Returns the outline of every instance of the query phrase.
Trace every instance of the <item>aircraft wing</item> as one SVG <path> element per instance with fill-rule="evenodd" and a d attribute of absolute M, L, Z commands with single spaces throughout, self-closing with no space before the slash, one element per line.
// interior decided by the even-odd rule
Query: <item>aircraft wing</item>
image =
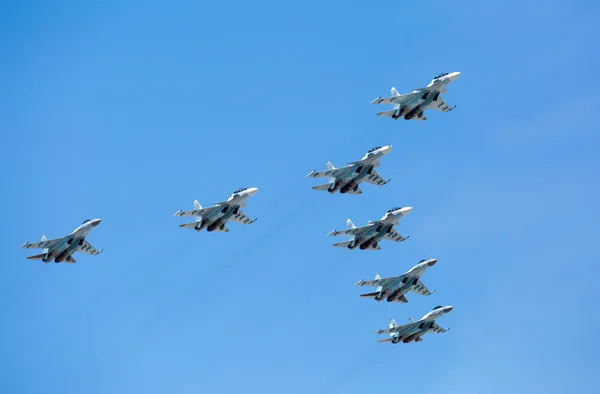
<path fill-rule="evenodd" d="M 57 245 L 65 239 L 63 238 L 57 238 L 59 239 L 54 239 L 43 241 L 36 242 L 32 243 L 28 243 L 28 242 L 21 246 L 23 248 L 52 248 Z"/>
<path fill-rule="evenodd" d="M 432 102 L 429 106 L 429 108 L 443 112 L 448 112 L 452 110 L 453 108 L 452 109 L 446 101 L 439 95 L 436 100 Z"/>
<path fill-rule="evenodd" d="M 398 280 L 401 280 L 404 275 L 395 277 L 387 278 L 383 278 L 379 279 L 369 280 L 366 281 L 362 280 L 355 284 L 355 286 L 374 286 L 372 287 L 384 286 L 388 285 Z"/>
<path fill-rule="evenodd" d="M 356 236 L 366 231 L 372 227 L 373 226 L 360 226 L 362 227 L 357 227 L 349 228 L 341 230 L 334 230 L 327 235 L 332 236 L 339 236 L 341 235 Z"/>
<path fill-rule="evenodd" d="M 372 169 L 372 172 L 365 177 L 364 180 L 366 182 L 380 186 L 386 185 L 385 184 L 389 181 L 386 181 L 379 175 L 375 169 Z"/>
<path fill-rule="evenodd" d="M 353 166 L 347 166 L 345 167 L 337 168 L 320 171 L 314 171 L 307 175 L 307 177 L 315 178 L 320 177 L 324 177 L 335 178 L 343 176 L 350 171 Z"/>
<path fill-rule="evenodd" d="M 197 209 L 186 211 L 181 211 L 176 212 L 173 216 L 204 216 L 209 215 L 218 210 L 222 207 L 216 205 L 215 206 L 204 208 Z"/>
<path fill-rule="evenodd" d="M 421 94 L 423 92 L 415 92 L 411 93 L 401 95 L 383 98 L 379 97 L 372 101 L 371 104 L 403 104 L 411 100 Z"/>
<path fill-rule="evenodd" d="M 230 219 L 236 222 L 244 224 L 248 224 L 252 223 L 257 219 L 251 219 L 241 210 L 239 208 L 237 214 L 232 215 Z"/>
<path fill-rule="evenodd" d="M 412 322 L 404 325 L 400 325 L 393 327 L 385 329 L 381 329 L 375 332 L 376 334 L 395 333 L 404 333 L 410 331 L 416 327 L 421 323 L 417 321 L 418 322 Z"/>
<path fill-rule="evenodd" d="M 428 330 L 428 332 L 443 333 L 449 330 L 450 329 L 445 329 L 441 327 L 436 323 L 434 323 Z"/>
<path fill-rule="evenodd" d="M 85 239 L 82 244 L 77 247 L 76 251 L 79 252 L 85 253 L 91 255 L 96 255 L 102 252 L 103 250 L 104 249 L 98 250 L 87 241 Z"/>
<path fill-rule="evenodd" d="M 432 294 L 432 292 L 419 280 L 416 285 L 411 286 L 408 290 L 408 291 L 412 292 L 426 296 Z"/>
<path fill-rule="evenodd" d="M 383 238 L 387 240 L 393 240 L 391 241 L 401 242 L 405 240 L 407 238 L 405 238 L 397 231 L 392 227 L 390 230 L 390 232 L 386 233 Z"/>

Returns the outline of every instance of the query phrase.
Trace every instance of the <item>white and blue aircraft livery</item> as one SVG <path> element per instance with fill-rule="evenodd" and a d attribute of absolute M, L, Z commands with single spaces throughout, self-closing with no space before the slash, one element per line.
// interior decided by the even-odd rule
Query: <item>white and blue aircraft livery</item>
<path fill-rule="evenodd" d="M 411 292 L 427 296 L 432 294 L 436 291 L 429 291 L 425 285 L 420 280 L 421 275 L 429 268 L 436 264 L 437 259 L 430 259 L 426 260 L 422 260 L 407 272 L 399 276 L 387 278 L 381 278 L 377 273 L 374 280 L 361 280 L 354 285 L 357 286 L 373 286 L 377 288 L 375 292 L 360 295 L 361 297 L 372 298 L 379 302 L 384 299 L 388 302 L 394 302 L 407 303 L 406 293 Z"/>
<path fill-rule="evenodd" d="M 401 341 L 404 343 L 415 342 L 419 342 L 423 341 L 422 336 L 430 332 L 442 333 L 448 331 L 449 329 L 445 329 L 436 324 L 436 319 L 449 312 L 453 309 L 453 306 L 436 306 L 433 310 L 428 313 L 419 320 L 415 321 L 411 318 L 409 318 L 409 323 L 404 325 L 397 325 L 394 319 L 390 319 L 389 329 L 381 329 L 375 332 L 375 334 L 379 334 L 390 333 L 390 338 L 377 341 L 379 342 L 391 342 L 395 345 Z"/>
<path fill-rule="evenodd" d="M 199 231 L 205 228 L 209 231 L 227 232 L 230 230 L 226 227 L 226 223 L 231 220 L 244 224 L 248 224 L 253 223 L 257 219 L 251 219 L 239 208 L 246 207 L 245 200 L 254 194 L 259 190 L 256 188 L 241 188 L 234 191 L 227 201 L 215 203 L 215 205 L 207 208 L 202 208 L 196 199 L 194 202 L 194 209 L 189 211 L 178 211 L 172 216 L 197 216 L 196 222 L 182 224 L 178 227 L 192 229 Z"/>
<path fill-rule="evenodd" d="M 391 97 L 383 98 L 379 97 L 372 101 L 371 104 L 393 104 L 393 109 L 388 111 L 380 112 L 375 115 L 380 116 L 391 116 L 395 121 L 402 117 L 406 120 L 425 120 L 428 118 L 424 115 L 424 111 L 428 109 L 434 109 L 443 112 L 449 112 L 455 108 L 448 105 L 440 95 L 446 93 L 446 86 L 455 80 L 460 76 L 460 72 L 451 72 L 438 75 L 424 88 L 414 89 L 412 93 L 404 94 L 399 94 L 395 87 L 391 87 Z"/>
<path fill-rule="evenodd" d="M 324 177 L 329 177 L 329 183 L 311 187 L 314 190 L 325 190 L 332 194 L 338 191 L 341 193 L 359 194 L 363 193 L 359 186 L 363 181 L 380 186 L 387 184 L 390 180 L 385 181 L 376 171 L 375 167 L 380 168 L 379 162 L 381 158 L 392 150 L 392 145 L 387 146 L 380 146 L 370 149 L 361 160 L 348 163 L 346 167 L 335 168 L 330 161 L 326 164 L 327 170 L 317 172 L 316 169 L 306 176 L 311 178 Z"/>
<path fill-rule="evenodd" d="M 28 242 L 21 246 L 23 248 L 43 248 L 43 253 L 36 255 L 27 257 L 27 259 L 34 260 L 41 260 L 46 263 L 50 263 L 53 259 L 55 263 L 65 262 L 63 263 L 74 263 L 77 261 L 71 256 L 76 252 L 80 252 L 92 255 L 96 255 L 102 252 L 103 248 L 99 251 L 90 244 L 85 239 L 89 232 L 102 221 L 99 219 L 87 219 L 80 226 L 67 236 L 60 238 L 48 240 L 43 234 L 40 242 L 28 243 Z"/>
<path fill-rule="evenodd" d="M 349 241 L 333 244 L 336 247 L 346 247 L 352 250 L 357 247 L 361 250 L 369 249 L 372 250 L 380 250 L 381 248 L 378 244 L 380 240 L 384 239 L 399 242 L 405 241 L 408 237 L 405 238 L 395 230 L 393 226 L 397 224 L 400 218 L 407 215 L 412 209 L 412 207 L 398 207 L 388 210 L 386 213 L 379 221 L 369 221 L 366 226 L 356 227 L 349 218 L 346 223 L 347 229 L 341 230 L 334 230 L 327 235 L 332 236 L 336 236 L 345 235 L 349 236 Z"/>

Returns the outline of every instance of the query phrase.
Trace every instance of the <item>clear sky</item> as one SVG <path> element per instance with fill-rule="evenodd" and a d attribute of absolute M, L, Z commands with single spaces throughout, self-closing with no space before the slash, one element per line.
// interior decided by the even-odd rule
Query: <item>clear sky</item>
<path fill-rule="evenodd" d="M 593 392 L 599 385 L 598 267 L 600 138 L 597 123 L 600 4 L 592 1 L 415 2 L 281 1 L 89 1 L 5 1 L 0 7 L 0 162 L 2 171 L 0 263 L 0 392 L 13 394 L 178 393 L 363 393 L 384 391 L 454 393 L 542 393 Z M 378 118 L 374 113 L 391 107 L 368 104 L 377 96 L 387 96 L 394 85 L 402 94 L 424 86 L 438 73 L 461 71 L 444 98 L 457 109 L 451 113 L 428 112 L 426 123 Z M 391 144 L 395 149 L 381 161 L 380 175 L 393 181 L 382 188 L 366 184 L 362 195 L 331 195 L 310 189 L 321 181 L 304 178 L 310 171 L 359 159 L 371 147 Z M 259 187 L 244 212 L 259 219 L 252 225 L 229 224 L 230 233 L 198 233 L 177 227 L 186 220 L 171 215 L 179 209 L 190 209 L 197 198 L 204 207 L 223 200 L 239 187 Z M 350 218 L 360 226 L 398 205 L 414 207 L 397 229 L 410 239 L 403 243 L 382 242 L 382 251 L 351 251 L 330 246 L 345 239 L 326 235 Z M 436 294 L 426 297 L 411 294 L 407 305 L 361 300 L 357 280 L 402 274 L 424 257 L 440 259 L 421 279 Z M 20 250 L 20 244 L 67 235 L 87 218 L 101 218 L 103 222 L 88 235 L 89 242 L 105 251 L 99 256 L 76 255 L 78 264 L 46 264 L 25 259 L 40 250 Z M 400 324 L 422 316 L 437 305 L 455 305 L 455 309 L 437 322 L 450 332 L 426 335 L 422 343 L 391 345 L 372 333 L 394 317 Z"/>

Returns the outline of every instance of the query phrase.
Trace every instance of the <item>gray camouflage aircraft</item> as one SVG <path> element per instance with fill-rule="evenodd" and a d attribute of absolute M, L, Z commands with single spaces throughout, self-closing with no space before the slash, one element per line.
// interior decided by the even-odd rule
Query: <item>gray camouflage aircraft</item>
<path fill-rule="evenodd" d="M 55 263 L 76 263 L 76 260 L 71 256 L 76 252 L 80 252 L 92 255 L 96 255 L 102 252 L 103 248 L 99 251 L 90 244 L 85 239 L 89 232 L 102 221 L 99 219 L 87 219 L 76 229 L 70 234 L 64 237 L 48 240 L 43 234 L 40 242 L 28 243 L 28 242 L 20 246 L 27 249 L 32 248 L 43 248 L 43 253 L 36 255 L 27 257 L 27 259 L 34 260 L 41 260 L 46 263 L 52 262 L 53 258 Z"/>
<path fill-rule="evenodd" d="M 324 177 L 329 177 L 329 183 L 311 187 L 314 190 L 325 190 L 332 194 L 338 191 L 341 193 L 360 194 L 363 192 L 358 185 L 364 181 L 380 186 L 387 184 L 390 180 L 386 181 L 377 173 L 374 167 L 380 168 L 380 159 L 392 150 L 391 146 L 375 147 L 369 150 L 361 160 L 348 163 L 346 167 L 335 168 L 330 161 L 326 164 L 327 170 L 316 172 L 318 171 L 314 170 L 306 176 L 311 178 Z"/>
<path fill-rule="evenodd" d="M 421 275 L 430 267 L 436 264 L 437 259 L 430 259 L 426 260 L 422 260 L 407 272 L 399 276 L 382 279 L 377 273 L 374 280 L 361 280 L 354 285 L 357 286 L 375 286 L 377 287 L 375 292 L 360 295 L 361 297 L 372 298 L 379 302 L 384 299 L 388 302 L 395 302 L 407 303 L 408 301 L 404 295 L 408 292 L 412 292 L 426 296 L 433 294 L 435 291 L 429 291 L 425 285 L 420 280 Z"/>
<path fill-rule="evenodd" d="M 347 229 L 341 230 L 334 230 L 327 235 L 331 236 L 348 235 L 349 241 L 333 244 L 336 247 L 346 247 L 352 250 L 357 247 L 361 250 L 369 249 L 374 250 L 380 250 L 381 248 L 377 243 L 383 239 L 401 242 L 409 238 L 405 238 L 392 227 L 397 224 L 400 218 L 407 215 L 412 209 L 412 207 L 399 207 L 388 210 L 384 216 L 378 221 L 369 221 L 367 225 L 359 227 L 355 226 L 349 218 L 346 222 Z"/>
<path fill-rule="evenodd" d="M 375 115 L 379 116 L 391 116 L 395 121 L 402 117 L 406 120 L 428 120 L 423 111 L 430 109 L 434 109 L 443 112 L 448 112 L 454 109 L 455 106 L 451 108 L 439 94 L 446 94 L 446 86 L 455 80 L 460 76 L 460 72 L 452 72 L 450 73 L 443 73 L 437 76 L 424 88 L 414 89 L 412 93 L 404 94 L 399 94 L 395 87 L 391 88 L 392 97 L 383 98 L 379 97 L 372 101 L 371 104 L 393 104 L 393 109 L 388 111 L 380 112 Z"/>
<path fill-rule="evenodd" d="M 415 321 L 411 318 L 409 318 L 409 323 L 404 325 L 398 325 L 392 317 L 390 320 L 389 328 L 385 330 L 381 329 L 373 333 L 378 334 L 390 333 L 390 338 L 377 341 L 379 342 L 391 342 L 395 345 L 401 341 L 404 343 L 415 342 L 419 342 L 423 341 L 422 336 L 430 332 L 442 333 L 448 331 L 449 329 L 445 329 L 436 324 L 436 320 L 445 314 L 450 312 L 455 307 L 451 306 L 436 306 L 433 310 L 429 312 L 419 320 Z"/>
<path fill-rule="evenodd" d="M 195 216 L 197 217 L 195 222 L 178 225 L 182 228 L 194 229 L 200 231 L 205 228 L 209 231 L 227 232 L 230 230 L 226 227 L 226 223 L 231 220 L 244 224 L 248 224 L 253 223 L 257 219 L 250 219 L 245 213 L 241 211 L 240 207 L 246 207 L 246 199 L 255 194 L 259 190 L 256 188 L 241 188 L 234 191 L 227 201 L 215 203 L 215 205 L 207 208 L 202 208 L 198 201 L 194 201 L 194 209 L 189 211 L 178 211 L 172 216 Z"/>

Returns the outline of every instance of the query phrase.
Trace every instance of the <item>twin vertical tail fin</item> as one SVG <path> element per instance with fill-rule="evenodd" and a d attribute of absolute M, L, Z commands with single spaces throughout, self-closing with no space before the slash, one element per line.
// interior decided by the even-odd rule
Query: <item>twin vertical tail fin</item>
<path fill-rule="evenodd" d="M 32 260 L 41 260 L 47 257 L 48 251 L 49 253 L 49 248 L 44 248 L 41 254 L 30 256 L 27 257 L 27 259 Z M 41 241 L 47 241 L 47 239 L 43 234 L 41 237 Z M 50 261 L 46 261 L 47 264 Z"/>
<path fill-rule="evenodd" d="M 47 241 L 47 239 L 44 234 L 42 234 L 41 239 L 41 241 Z M 48 253 L 49 249 L 50 248 L 44 248 L 43 251 L 44 254 Z"/>
<path fill-rule="evenodd" d="M 391 95 L 396 96 L 400 96 L 399 92 L 397 91 L 395 87 L 392 87 L 391 90 Z"/>
<path fill-rule="evenodd" d="M 396 319 L 390 318 L 390 321 L 389 328 L 392 328 L 397 327 L 397 324 L 395 320 Z"/>
<path fill-rule="evenodd" d="M 334 165 L 330 162 L 328 161 L 326 165 L 327 170 L 333 170 L 335 169 Z M 335 182 L 335 178 L 333 177 L 329 177 L 328 179 L 330 184 L 333 184 Z"/>
<path fill-rule="evenodd" d="M 377 286 L 376 288 L 376 292 L 381 292 L 381 291 L 383 288 L 383 286 Z M 381 277 L 377 272 L 374 279 L 377 280 L 381 279 Z"/>
<path fill-rule="evenodd" d="M 198 201 L 199 200 L 195 200 L 193 206 L 194 204 L 194 209 L 198 210 L 201 209 L 202 209 L 202 207 Z M 201 217 L 196 217 L 196 220 L 197 222 L 201 221 Z"/>
<path fill-rule="evenodd" d="M 346 227 L 349 229 L 356 228 L 356 227 L 351 220 L 352 219 L 347 219 L 346 223 Z"/>

